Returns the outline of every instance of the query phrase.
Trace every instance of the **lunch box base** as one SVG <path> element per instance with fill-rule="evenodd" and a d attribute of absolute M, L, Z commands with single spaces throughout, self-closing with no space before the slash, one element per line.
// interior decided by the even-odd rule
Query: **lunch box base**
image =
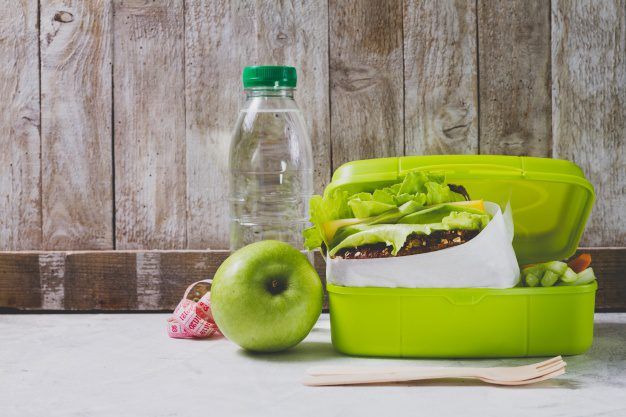
<path fill-rule="evenodd" d="M 328 284 L 332 342 L 336 350 L 345 354 L 358 356 L 454 358 L 520 357 L 581 354 L 591 346 L 593 335 L 594 304 L 597 283 L 587 285 L 504 289 L 468 288 L 464 289 L 345 287 Z"/>

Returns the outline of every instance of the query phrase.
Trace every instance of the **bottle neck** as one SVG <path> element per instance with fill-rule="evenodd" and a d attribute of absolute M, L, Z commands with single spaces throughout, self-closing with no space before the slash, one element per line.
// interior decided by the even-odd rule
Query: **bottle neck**
<path fill-rule="evenodd" d="M 272 88 L 248 88 L 250 89 L 245 89 L 246 99 L 249 99 L 259 97 L 263 97 L 268 98 L 272 97 L 279 98 L 284 98 L 293 99 L 295 89 L 291 88 L 278 88 L 280 89 Z"/>

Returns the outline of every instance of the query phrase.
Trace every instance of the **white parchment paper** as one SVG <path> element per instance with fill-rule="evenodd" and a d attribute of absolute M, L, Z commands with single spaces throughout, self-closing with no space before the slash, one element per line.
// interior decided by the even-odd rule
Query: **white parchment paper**
<path fill-rule="evenodd" d="M 429 253 L 397 257 L 352 260 L 327 258 L 326 269 L 327 281 L 335 285 L 359 287 L 443 288 L 468 288 L 472 287 L 505 288 L 512 288 L 519 282 L 520 271 L 512 245 L 513 233 L 513 224 L 509 205 L 503 213 L 497 203 L 485 202 L 485 208 L 493 217 L 489 224 L 475 238 L 461 245 Z"/>

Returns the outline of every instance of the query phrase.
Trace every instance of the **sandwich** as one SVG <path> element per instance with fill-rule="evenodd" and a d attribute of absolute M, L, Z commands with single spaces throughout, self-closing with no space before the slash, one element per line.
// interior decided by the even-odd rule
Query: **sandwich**
<path fill-rule="evenodd" d="M 319 249 L 329 257 L 335 259 L 362 259 L 396 257 L 432 252 L 463 244 L 476 237 L 493 217 L 486 211 L 483 200 L 472 200 L 463 186 L 446 183 L 443 173 L 409 172 L 401 181 L 365 191 L 353 192 L 346 189 L 336 189 L 321 196 L 313 196 L 310 201 L 310 220 L 312 226 L 304 231 L 305 247 L 309 250 Z"/>

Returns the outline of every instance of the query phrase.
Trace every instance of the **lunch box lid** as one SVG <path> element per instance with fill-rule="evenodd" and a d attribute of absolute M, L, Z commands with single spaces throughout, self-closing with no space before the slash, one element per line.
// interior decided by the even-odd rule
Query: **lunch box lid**
<path fill-rule="evenodd" d="M 330 183 L 325 190 L 326 195 L 339 188 L 354 192 L 371 191 L 397 181 L 411 171 L 445 172 L 448 183 L 464 186 L 472 199 L 481 199 L 497 203 L 504 209 L 509 202 L 512 209 L 515 232 L 513 244 L 520 265 L 551 260 L 565 259 L 575 253 L 595 198 L 594 188 L 577 165 L 569 161 L 548 158 L 490 155 L 429 155 L 386 158 L 353 161 L 340 166 L 335 172 Z"/>

